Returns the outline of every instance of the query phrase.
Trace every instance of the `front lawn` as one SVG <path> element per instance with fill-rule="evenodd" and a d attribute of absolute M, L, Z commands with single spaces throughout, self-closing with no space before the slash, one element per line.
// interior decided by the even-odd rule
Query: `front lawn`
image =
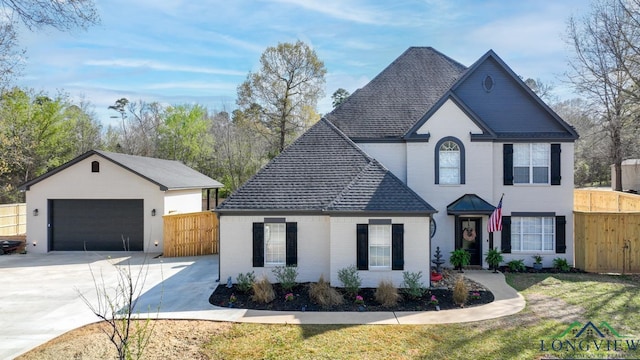
<path fill-rule="evenodd" d="M 413 326 L 405 325 L 365 325 L 357 326 L 335 325 L 271 325 L 216 323 L 201 321 L 186 322 L 183 327 L 174 320 L 155 320 L 154 336 L 145 355 L 145 359 L 365 359 L 533 359 L 556 358 L 640 358 L 640 277 L 573 274 L 506 274 L 507 282 L 521 292 L 527 300 L 527 308 L 518 314 L 494 320 L 462 324 Z M 98 337 L 83 343 L 83 337 L 94 328 L 83 328 L 63 335 L 19 359 L 105 358 L 104 353 L 91 353 L 99 347 L 96 340 L 108 342 L 107 337 L 94 327 Z M 574 337 L 590 321 L 607 336 L 601 339 L 591 327 L 591 338 L 584 332 L 579 338 Z M 636 345 L 636 351 L 628 345 Z"/>
<path fill-rule="evenodd" d="M 506 274 L 508 283 L 525 295 L 528 305 L 521 313 L 500 319 L 465 324 L 410 326 L 371 326 L 271 325 L 235 324 L 230 331 L 213 338 L 202 350 L 213 359 L 247 358 L 284 359 L 318 358 L 335 359 L 506 359 L 569 358 L 640 358 L 640 344 L 637 350 L 629 349 L 624 341 L 631 340 L 637 345 L 640 338 L 640 290 L 637 277 L 610 276 L 590 274 L 525 274 Z M 567 350 L 567 341 L 574 343 L 571 335 L 559 336 L 575 322 L 585 325 L 589 320 L 599 328 L 604 321 L 621 336 L 633 336 L 629 338 L 617 338 L 612 335 L 605 338 L 576 338 L 587 351 Z M 614 339 L 623 351 L 614 351 Z M 602 345 L 598 351 L 592 341 Z M 611 351 L 605 351 L 608 339 Z"/>

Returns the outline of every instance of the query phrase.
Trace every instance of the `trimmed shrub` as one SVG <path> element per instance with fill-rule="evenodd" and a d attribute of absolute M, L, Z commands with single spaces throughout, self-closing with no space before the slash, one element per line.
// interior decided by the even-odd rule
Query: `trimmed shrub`
<path fill-rule="evenodd" d="M 277 266 L 272 271 L 278 283 L 280 283 L 282 287 L 285 291 L 292 291 L 297 284 L 297 275 L 298 277 L 297 267 L 293 266 L 287 266 L 285 267 L 281 266 Z"/>
<path fill-rule="evenodd" d="M 332 288 L 328 282 L 324 280 L 322 274 L 317 283 L 313 283 L 309 284 L 309 295 L 312 300 L 319 305 L 323 307 L 328 307 L 343 304 L 344 300 L 343 296 L 336 289 Z"/>
<path fill-rule="evenodd" d="M 507 263 L 508 267 L 511 272 L 524 272 L 526 269 L 526 267 L 523 259 L 519 259 L 517 260 L 512 260 Z"/>
<path fill-rule="evenodd" d="M 381 280 L 375 292 L 375 298 L 378 303 L 385 307 L 391 307 L 396 305 L 401 298 L 398 292 L 397 288 L 394 287 L 392 282 L 388 280 Z"/>
<path fill-rule="evenodd" d="M 237 282 L 236 286 L 239 291 L 245 293 L 249 292 L 252 288 L 255 281 L 255 274 L 252 270 L 251 272 L 247 272 L 246 274 L 240 273 L 237 277 Z"/>
<path fill-rule="evenodd" d="M 403 282 L 404 292 L 408 297 L 413 299 L 417 299 L 423 296 L 426 291 L 426 289 L 421 280 L 422 275 L 422 271 L 416 272 L 408 272 L 404 271 L 403 274 Z"/>
<path fill-rule="evenodd" d="M 468 294 L 468 289 L 466 284 L 462 276 L 459 276 L 456 280 L 453 291 L 453 299 L 454 303 L 462 307 L 467 302 Z"/>
<path fill-rule="evenodd" d="M 570 270 L 570 266 L 567 261 L 566 258 L 555 258 L 553 261 L 553 268 L 562 272 L 567 272 Z"/>
<path fill-rule="evenodd" d="M 272 285 L 269 281 L 266 276 L 258 281 L 254 282 L 252 287 L 253 291 L 252 300 L 256 302 L 263 303 L 269 303 L 275 299 L 275 293 Z"/>
<path fill-rule="evenodd" d="M 347 293 L 353 296 L 357 295 L 360 289 L 361 285 L 361 280 L 359 276 L 358 271 L 355 265 L 350 265 L 352 266 L 338 270 L 338 278 L 342 283 Z"/>

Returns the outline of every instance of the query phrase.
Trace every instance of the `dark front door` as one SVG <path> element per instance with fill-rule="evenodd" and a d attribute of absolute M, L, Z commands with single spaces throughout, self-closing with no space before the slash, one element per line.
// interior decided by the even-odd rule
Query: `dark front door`
<path fill-rule="evenodd" d="M 482 265 L 482 217 L 457 217 L 456 226 L 456 249 L 463 248 L 471 254 L 470 265 Z"/>

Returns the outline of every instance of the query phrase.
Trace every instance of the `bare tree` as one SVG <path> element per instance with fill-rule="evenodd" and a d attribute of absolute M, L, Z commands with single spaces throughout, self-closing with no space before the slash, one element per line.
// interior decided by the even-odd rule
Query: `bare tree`
<path fill-rule="evenodd" d="M 304 111 L 308 111 L 308 107 L 315 108 L 318 99 L 323 93 L 324 77 L 327 72 L 323 62 L 319 60 L 314 50 L 300 40 L 294 44 L 288 43 L 280 43 L 275 47 L 268 47 L 260 58 L 261 68 L 257 73 L 249 73 L 246 80 L 238 87 L 238 98 L 237 103 L 242 110 L 257 109 L 259 115 L 256 120 L 262 125 L 259 129 L 267 130 L 266 135 L 276 144 L 279 153 L 283 150 L 287 143 L 293 140 L 305 126 Z"/>
<path fill-rule="evenodd" d="M 603 0 L 592 4 L 591 14 L 579 19 L 572 17 L 568 21 L 567 40 L 575 52 L 569 62 L 572 70 L 568 77 L 575 87 L 593 105 L 594 115 L 600 122 L 603 130 L 609 138 L 609 151 L 610 159 L 614 166 L 616 177 L 615 190 L 622 191 L 621 174 L 621 164 L 625 154 L 625 146 L 629 138 L 628 133 L 635 129 L 632 125 L 634 118 L 632 110 L 634 110 L 633 97 L 628 94 L 635 91 L 633 77 L 629 71 L 632 67 L 628 65 L 628 60 L 638 55 L 625 38 L 631 33 L 627 13 L 619 0 Z"/>

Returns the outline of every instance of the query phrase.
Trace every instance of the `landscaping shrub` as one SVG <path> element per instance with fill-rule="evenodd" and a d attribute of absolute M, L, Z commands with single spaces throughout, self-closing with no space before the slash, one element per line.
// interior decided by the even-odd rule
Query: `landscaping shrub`
<path fill-rule="evenodd" d="M 375 298 L 377 302 L 383 306 L 388 307 L 396 306 L 400 298 L 397 288 L 394 287 L 392 282 L 388 280 L 381 280 L 375 292 Z"/>
<path fill-rule="evenodd" d="M 255 281 L 255 274 L 252 270 L 251 272 L 247 272 L 246 274 L 240 273 L 237 277 L 237 284 L 236 286 L 238 290 L 244 293 L 245 293 L 249 292 L 252 288 Z"/>
<path fill-rule="evenodd" d="M 287 291 L 291 291 L 297 284 L 297 275 L 298 277 L 297 267 L 293 266 L 285 266 L 287 267 L 277 266 L 272 271 L 276 279 L 280 284 L 283 289 Z"/>
<path fill-rule="evenodd" d="M 309 296 L 314 302 L 323 307 L 328 307 L 343 304 L 344 300 L 343 296 L 335 289 L 331 287 L 329 283 L 325 281 L 322 275 L 321 276 L 317 283 L 311 283 L 309 286 Z"/>
<path fill-rule="evenodd" d="M 512 260 L 507 263 L 508 267 L 511 272 L 524 272 L 526 269 L 526 267 L 523 259 L 519 259 L 517 260 Z"/>
<path fill-rule="evenodd" d="M 468 294 L 468 289 L 466 284 L 462 276 L 459 276 L 456 280 L 453 291 L 453 297 L 454 303 L 462 307 L 467 302 Z"/>
<path fill-rule="evenodd" d="M 269 281 L 266 276 L 258 281 L 254 282 L 252 287 L 253 291 L 252 300 L 256 302 L 263 303 L 269 303 L 275 299 L 275 293 L 272 285 Z"/>
<path fill-rule="evenodd" d="M 423 296 L 426 291 L 426 289 L 421 280 L 422 275 L 422 271 L 416 272 L 408 272 L 404 271 L 403 274 L 403 281 L 404 293 L 409 297 L 413 299 L 417 299 Z"/>
<path fill-rule="evenodd" d="M 570 266 L 565 258 L 555 258 L 553 261 L 553 265 L 554 269 L 556 269 L 562 272 L 567 272 L 570 270 Z"/>
<path fill-rule="evenodd" d="M 353 296 L 357 295 L 360 289 L 361 285 L 361 280 L 359 276 L 358 271 L 355 265 L 352 265 L 348 267 L 338 270 L 338 278 L 342 283 L 347 293 Z"/>

